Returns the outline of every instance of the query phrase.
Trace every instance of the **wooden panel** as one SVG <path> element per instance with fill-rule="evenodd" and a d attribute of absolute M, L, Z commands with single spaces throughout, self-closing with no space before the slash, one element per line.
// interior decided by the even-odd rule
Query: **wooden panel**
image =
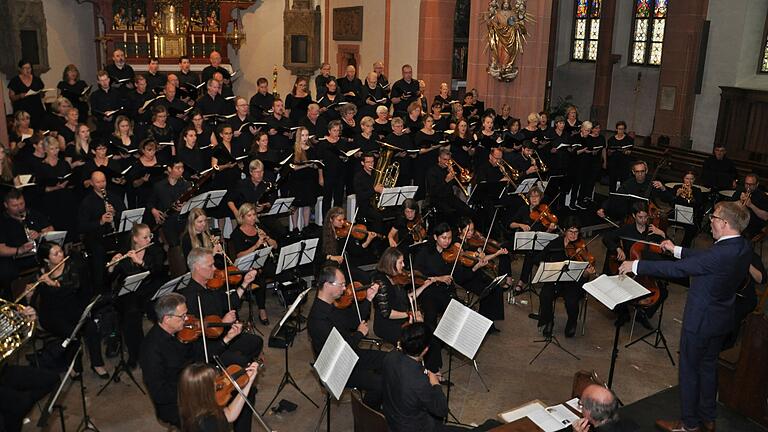
<path fill-rule="evenodd" d="M 768 91 L 730 87 L 723 86 L 721 96 L 715 139 L 715 143 L 722 143 L 732 155 L 750 159 L 766 160 L 768 156 L 768 145 L 764 139 L 768 131 Z"/>

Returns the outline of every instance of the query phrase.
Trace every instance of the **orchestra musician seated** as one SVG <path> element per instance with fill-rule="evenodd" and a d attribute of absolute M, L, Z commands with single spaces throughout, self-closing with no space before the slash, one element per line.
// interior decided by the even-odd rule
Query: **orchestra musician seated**
<path fill-rule="evenodd" d="M 427 228 L 426 221 L 420 213 L 418 202 L 413 199 L 409 198 L 404 200 L 401 210 L 394 222 L 387 235 L 388 242 L 390 247 L 396 247 L 406 256 L 411 254 L 411 246 L 428 240 L 427 235 Z"/>
<path fill-rule="evenodd" d="M 452 162 L 452 155 L 450 151 L 446 149 L 440 149 L 436 164 L 432 165 L 426 173 L 425 183 L 427 188 L 426 195 L 426 201 L 438 211 L 438 215 L 443 221 L 456 222 L 460 216 L 470 217 L 473 213 L 468 206 L 454 194 L 453 185 L 459 182 L 455 166 Z"/>
<path fill-rule="evenodd" d="M 598 431 L 602 432 L 635 432 L 639 430 L 639 426 L 630 420 L 620 419 L 618 414 L 619 402 L 613 391 L 597 384 L 591 384 L 584 389 L 580 397 L 580 404 L 582 408 L 582 418 L 572 424 L 573 432 L 580 432 Z"/>
<path fill-rule="evenodd" d="M 362 169 L 358 170 L 354 177 L 354 190 L 358 211 L 358 217 L 365 219 L 370 229 L 375 232 L 383 232 L 383 222 L 382 215 L 378 208 L 372 202 L 373 198 L 382 192 L 385 187 L 381 184 L 374 184 L 374 177 L 373 173 L 374 167 L 374 157 L 372 153 L 367 153 L 362 156 L 361 163 Z"/>
<path fill-rule="evenodd" d="M 508 223 L 508 227 L 513 230 L 520 230 L 524 232 L 543 230 L 551 233 L 558 229 L 557 222 L 550 220 L 550 216 L 546 216 L 547 212 L 543 212 L 536 210 L 547 204 L 542 204 L 542 199 L 543 193 L 539 188 L 534 186 L 528 191 L 527 198 L 523 196 L 528 205 L 521 206 Z M 538 261 L 538 252 L 534 252 L 525 255 L 521 273 L 517 284 L 514 292 L 521 293 L 525 285 L 529 282 L 534 264 Z"/>

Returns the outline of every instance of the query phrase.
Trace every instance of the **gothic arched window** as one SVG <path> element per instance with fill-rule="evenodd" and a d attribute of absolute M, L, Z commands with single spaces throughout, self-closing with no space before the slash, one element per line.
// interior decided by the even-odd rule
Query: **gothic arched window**
<path fill-rule="evenodd" d="M 635 0 L 635 5 L 633 13 L 633 27 L 630 50 L 630 64 L 643 65 L 660 66 L 662 59 L 662 50 L 665 32 L 668 4 L 668 0 Z"/>
<path fill-rule="evenodd" d="M 571 59 L 575 61 L 592 62 L 596 61 L 600 23 L 601 0 L 575 0 L 574 27 Z"/>

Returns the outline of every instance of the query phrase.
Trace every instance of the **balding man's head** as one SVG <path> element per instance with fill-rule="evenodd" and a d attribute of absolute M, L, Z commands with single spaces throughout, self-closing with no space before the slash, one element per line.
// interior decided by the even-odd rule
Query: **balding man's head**
<path fill-rule="evenodd" d="M 106 188 L 106 183 L 107 183 L 105 174 L 103 172 L 96 170 L 91 175 L 91 182 L 94 190 L 99 191 L 104 191 Z"/>
<path fill-rule="evenodd" d="M 581 396 L 582 412 L 585 418 L 587 418 L 591 424 L 598 426 L 618 420 L 618 403 L 617 399 L 611 390 L 599 385 L 591 384 L 584 389 Z"/>

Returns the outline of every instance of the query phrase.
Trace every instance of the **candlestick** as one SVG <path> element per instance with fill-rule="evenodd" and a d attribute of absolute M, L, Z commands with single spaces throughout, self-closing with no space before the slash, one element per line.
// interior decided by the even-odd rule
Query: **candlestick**
<path fill-rule="evenodd" d="M 150 35 L 148 31 L 146 34 L 147 43 L 149 46 L 150 42 Z"/>
<path fill-rule="evenodd" d="M 123 40 L 124 44 L 127 43 L 127 32 L 124 32 L 123 35 Z"/>
<path fill-rule="evenodd" d="M 203 49 L 205 50 L 206 39 L 206 35 L 204 32 L 202 35 L 202 39 Z"/>
<path fill-rule="evenodd" d="M 215 46 L 216 42 L 216 35 L 214 32 L 213 37 L 213 43 Z"/>
<path fill-rule="evenodd" d="M 137 44 L 138 44 L 138 34 L 136 33 L 134 33 L 134 43 Z"/>

